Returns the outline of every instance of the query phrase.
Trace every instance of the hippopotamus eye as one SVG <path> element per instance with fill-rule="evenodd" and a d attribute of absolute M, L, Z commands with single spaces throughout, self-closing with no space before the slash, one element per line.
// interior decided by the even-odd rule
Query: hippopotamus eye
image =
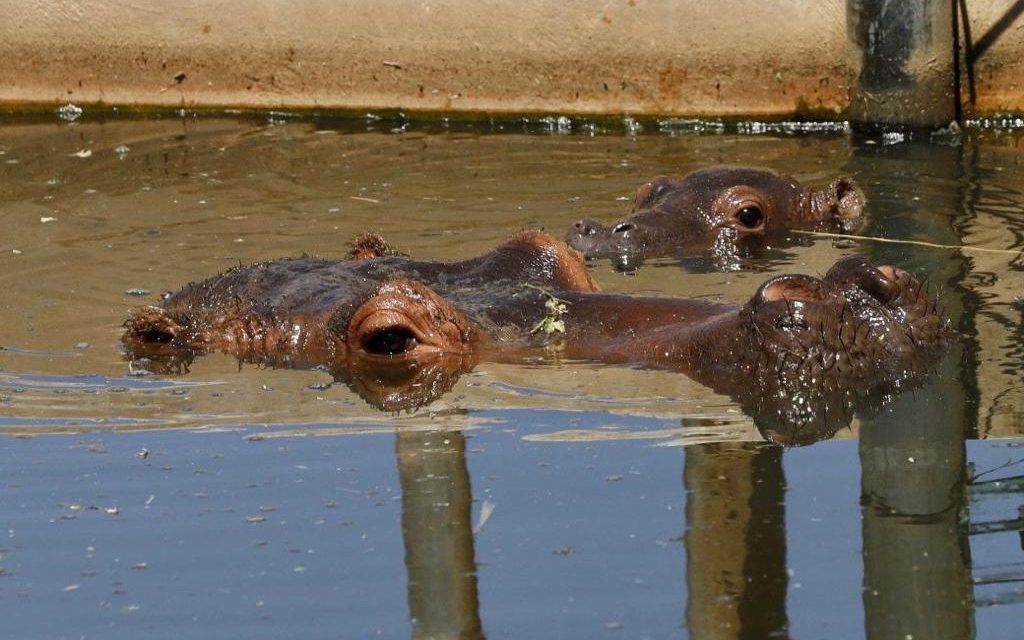
<path fill-rule="evenodd" d="M 365 338 L 362 345 L 364 350 L 370 354 L 391 356 L 405 353 L 415 347 L 416 339 L 413 333 L 405 328 L 394 327 L 378 331 Z"/>
<path fill-rule="evenodd" d="M 613 228 L 612 231 L 613 234 L 620 234 L 625 233 L 633 229 L 634 225 L 631 223 L 620 223 Z"/>
<path fill-rule="evenodd" d="M 759 206 L 751 204 L 744 207 L 735 213 L 736 220 L 746 228 L 753 229 L 757 228 L 763 224 L 764 216 L 762 209 Z"/>

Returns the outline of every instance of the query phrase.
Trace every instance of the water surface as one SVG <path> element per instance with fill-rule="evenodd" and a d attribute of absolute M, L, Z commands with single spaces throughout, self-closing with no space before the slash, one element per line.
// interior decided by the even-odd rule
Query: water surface
<path fill-rule="evenodd" d="M 430 127 L 187 118 L 96 122 L 23 122 L 0 126 L 0 419 L 0 602 L 6 634 L 16 638 L 206 637 L 737 637 L 1005 638 L 1015 636 L 1024 596 L 1024 554 L 1020 537 L 1024 448 L 1024 262 L 1024 149 L 1014 132 L 973 131 L 958 146 L 919 140 L 862 140 L 843 135 L 636 134 L 499 132 L 488 126 Z M 921 244 L 804 238 L 736 271 L 723 271 L 702 257 L 653 259 L 631 273 L 602 260 L 592 265 L 605 290 L 743 302 L 767 276 L 795 271 L 821 275 L 838 257 L 857 251 L 925 276 L 961 335 L 923 385 L 823 442 L 793 450 L 768 445 L 734 403 L 676 374 L 570 362 L 528 366 L 481 364 L 438 401 L 414 413 L 381 413 L 323 371 L 269 370 L 215 355 L 198 359 L 186 376 L 153 376 L 129 367 L 119 348 L 120 323 L 133 308 L 158 301 L 159 294 L 240 263 L 303 253 L 342 258 L 353 235 L 374 230 L 417 258 L 462 259 L 488 250 L 518 229 L 544 227 L 560 235 L 576 218 L 618 218 L 645 179 L 721 163 L 764 164 L 812 183 L 852 174 L 870 199 L 864 235 Z"/>

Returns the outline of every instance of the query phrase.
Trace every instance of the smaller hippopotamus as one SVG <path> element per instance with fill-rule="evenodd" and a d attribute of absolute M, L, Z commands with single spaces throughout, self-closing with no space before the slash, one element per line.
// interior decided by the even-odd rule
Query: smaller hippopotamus
<path fill-rule="evenodd" d="M 376 406 L 392 411 L 418 407 L 439 397 L 480 360 L 521 362 L 556 349 L 560 357 L 675 370 L 735 399 L 777 438 L 794 428 L 819 434 L 843 426 L 864 396 L 893 394 L 925 371 L 930 354 L 947 339 L 948 329 L 922 285 L 911 274 L 890 266 L 875 267 L 859 256 L 844 257 L 820 279 L 799 274 L 769 278 L 743 306 L 697 300 L 601 293 L 578 253 L 544 232 L 523 232 L 487 254 L 458 262 L 428 262 L 397 255 L 376 237 L 361 238 L 349 261 L 306 257 L 271 261 L 235 268 L 166 296 L 161 305 L 140 310 L 127 320 L 123 340 L 131 357 L 186 370 L 193 356 L 212 351 L 230 352 L 244 361 L 288 367 L 325 367 Z"/>
<path fill-rule="evenodd" d="M 607 225 L 588 219 L 576 221 L 567 233 L 567 243 L 588 257 L 611 257 L 627 267 L 636 266 L 645 257 L 684 252 L 713 253 L 720 264 L 735 264 L 742 247 L 750 245 L 756 239 L 784 243 L 786 230 L 793 227 L 848 232 L 856 228 L 864 206 L 864 195 L 850 178 L 841 177 L 820 188 L 804 187 L 791 178 L 768 169 L 722 166 L 695 171 L 678 180 L 658 175 L 638 189 L 630 215 Z"/>

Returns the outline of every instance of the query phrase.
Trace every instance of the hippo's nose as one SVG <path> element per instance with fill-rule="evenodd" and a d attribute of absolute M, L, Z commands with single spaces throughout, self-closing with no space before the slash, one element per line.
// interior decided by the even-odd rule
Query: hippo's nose
<path fill-rule="evenodd" d="M 853 286 L 867 293 L 883 304 L 887 304 L 899 296 L 904 285 L 901 276 L 905 272 L 888 265 L 876 267 L 865 258 L 858 255 L 850 255 L 839 260 L 831 267 L 824 279 L 834 288 L 841 288 L 845 286 Z"/>
<path fill-rule="evenodd" d="M 581 237 L 591 236 L 596 234 L 598 230 L 602 225 L 599 223 L 591 219 L 582 219 L 575 222 L 573 226 L 574 231 Z"/>

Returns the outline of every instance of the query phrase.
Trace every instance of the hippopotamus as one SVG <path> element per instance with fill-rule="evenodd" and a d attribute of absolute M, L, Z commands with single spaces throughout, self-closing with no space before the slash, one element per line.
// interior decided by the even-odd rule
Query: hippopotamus
<path fill-rule="evenodd" d="M 233 268 L 220 275 L 191 284 L 128 317 L 123 338 L 130 358 L 147 359 L 150 367 L 186 368 L 196 354 L 225 351 L 245 361 L 287 367 L 325 367 L 377 407 L 393 411 L 416 408 L 437 398 L 481 360 L 517 362 L 556 350 L 560 357 L 675 370 L 736 399 L 777 434 L 787 426 L 850 415 L 857 398 L 877 392 L 889 393 L 926 368 L 929 356 L 948 338 L 948 327 L 925 288 L 911 274 L 892 266 L 875 266 L 855 254 L 839 260 L 823 277 L 784 275 L 768 278 L 743 305 L 689 299 L 602 293 L 579 253 L 543 231 L 524 231 L 482 256 L 455 262 L 420 261 L 394 252 L 376 236 L 359 239 L 350 259 L 286 258 Z"/>
<path fill-rule="evenodd" d="M 841 177 L 822 187 L 804 187 L 793 179 L 769 169 L 721 166 L 696 171 L 678 179 L 659 176 L 647 181 L 637 192 L 629 215 L 607 225 L 588 219 L 577 220 L 568 230 L 566 242 L 588 257 L 611 257 L 626 267 L 634 267 L 645 257 L 667 255 L 678 252 L 712 254 L 719 263 L 734 264 L 741 251 L 766 242 L 786 243 L 786 230 L 793 228 L 849 232 L 857 227 L 864 205 L 864 196 L 851 178 Z"/>

